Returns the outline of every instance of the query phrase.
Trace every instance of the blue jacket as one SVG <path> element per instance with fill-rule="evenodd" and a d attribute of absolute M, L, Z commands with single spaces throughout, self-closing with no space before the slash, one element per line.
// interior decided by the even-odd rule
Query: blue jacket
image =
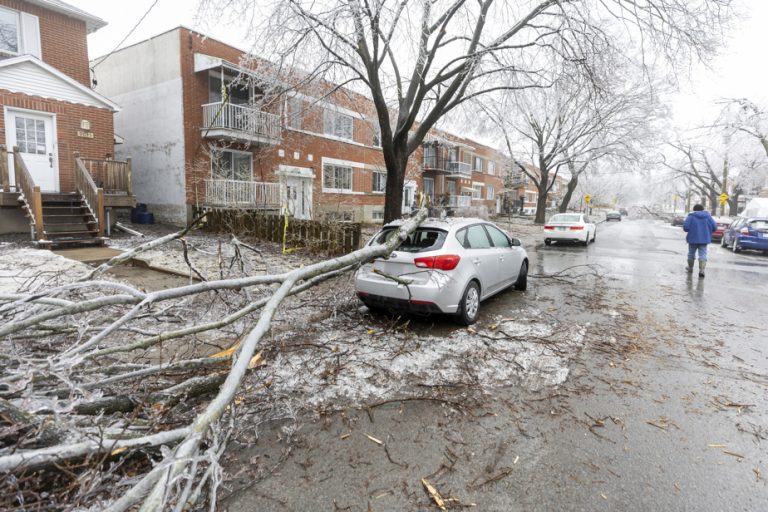
<path fill-rule="evenodd" d="M 692 244 L 709 244 L 712 240 L 712 233 L 717 229 L 717 225 L 708 211 L 703 210 L 701 211 L 695 211 L 689 214 L 685 219 L 683 227 L 684 231 L 688 233 L 686 239 L 687 243 Z"/>

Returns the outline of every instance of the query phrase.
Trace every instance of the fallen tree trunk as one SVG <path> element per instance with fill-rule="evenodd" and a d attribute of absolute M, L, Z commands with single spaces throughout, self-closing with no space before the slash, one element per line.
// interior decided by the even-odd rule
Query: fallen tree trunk
<path fill-rule="evenodd" d="M 163 458 L 135 484 L 112 495 L 109 510 L 128 510 L 142 503 L 141 510 L 161 510 L 181 500 L 188 505 L 202 495 L 202 482 L 217 485 L 210 477 L 218 461 L 211 454 L 221 452 L 227 436 L 219 432 L 222 417 L 228 413 L 247 373 L 265 362 L 258 352 L 283 301 L 375 258 L 388 255 L 422 222 L 428 212 L 422 208 L 415 217 L 404 222 L 383 245 L 370 245 L 346 255 L 275 274 L 224 278 L 151 292 L 108 281 L 82 281 L 46 289 L 0 296 L 0 339 L 25 338 L 24 353 L 9 356 L 13 363 L 0 370 L 4 395 L 22 404 L 31 397 L 41 403 L 50 403 L 35 415 L 27 414 L 23 407 L 8 401 L 25 419 L 61 417 L 60 428 L 65 437 L 54 438 L 47 446 L 0 448 L 0 472 L 20 474 L 97 456 L 127 457 L 137 450 L 175 445 L 171 450 L 162 449 Z M 179 349 L 167 348 L 168 342 L 178 342 L 250 324 L 232 348 L 209 355 L 198 354 L 196 349 L 179 358 Z M 209 321 L 194 313 L 196 307 L 227 310 Z M 128 259 L 120 257 L 88 274 L 92 278 Z M 142 245 L 143 250 L 162 246 L 156 240 Z M 37 336 L 46 340 L 43 346 L 28 342 Z M 180 238 L 178 233 L 163 237 L 164 243 Z M 119 433 L 120 429 L 132 432 L 130 439 Z M 215 393 L 208 403 L 200 398 Z M 256 291 L 267 296 L 252 297 Z M 97 439 L 92 432 L 102 432 Z"/>

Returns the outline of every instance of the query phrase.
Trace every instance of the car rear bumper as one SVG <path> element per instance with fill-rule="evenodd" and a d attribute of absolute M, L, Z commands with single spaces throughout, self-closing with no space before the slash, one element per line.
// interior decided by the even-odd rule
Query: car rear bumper
<path fill-rule="evenodd" d="M 413 282 L 407 286 L 374 273 L 363 267 L 358 272 L 355 279 L 355 289 L 359 298 L 367 305 L 419 312 L 456 313 L 464 291 L 456 280 L 439 271 L 431 271 L 429 279 L 424 282 Z M 401 279 L 408 279 L 405 275 Z"/>
<path fill-rule="evenodd" d="M 738 242 L 739 246 L 745 249 L 768 250 L 768 237 L 759 238 L 755 237 L 740 237 Z"/>
<path fill-rule="evenodd" d="M 565 231 L 554 230 L 550 231 L 544 231 L 545 238 L 554 241 L 583 241 L 587 235 L 587 230 L 573 231 Z"/>
<path fill-rule="evenodd" d="M 420 313 L 445 313 L 434 303 L 394 298 L 371 294 L 364 292 L 358 292 L 358 297 L 366 306 L 376 308 L 390 309 Z"/>

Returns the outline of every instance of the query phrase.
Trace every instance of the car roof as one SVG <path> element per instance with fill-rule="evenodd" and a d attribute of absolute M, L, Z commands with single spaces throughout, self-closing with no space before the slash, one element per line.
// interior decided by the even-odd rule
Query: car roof
<path fill-rule="evenodd" d="M 428 218 L 419 226 L 422 228 L 435 228 L 447 230 L 453 228 L 457 229 L 469 225 L 479 223 L 490 223 L 482 218 L 464 217 L 447 217 L 445 218 Z M 406 219 L 399 219 L 385 225 L 384 227 L 397 227 L 403 225 Z"/>

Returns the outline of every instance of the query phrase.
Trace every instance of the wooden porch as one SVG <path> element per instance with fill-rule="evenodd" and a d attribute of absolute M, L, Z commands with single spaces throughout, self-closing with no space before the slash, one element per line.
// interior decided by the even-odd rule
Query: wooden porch
<path fill-rule="evenodd" d="M 137 201 L 132 191 L 130 158 L 124 162 L 119 161 L 81 158 L 78 153 L 74 153 L 74 192 L 44 193 L 35 182 L 18 148 L 13 148 L 14 184 L 10 183 L 9 161 L 6 147 L 0 144 L 0 207 L 22 208 L 28 218 L 32 235 L 39 245 L 46 247 L 56 247 L 68 245 L 102 245 L 107 225 L 107 208 L 133 207 Z"/>

